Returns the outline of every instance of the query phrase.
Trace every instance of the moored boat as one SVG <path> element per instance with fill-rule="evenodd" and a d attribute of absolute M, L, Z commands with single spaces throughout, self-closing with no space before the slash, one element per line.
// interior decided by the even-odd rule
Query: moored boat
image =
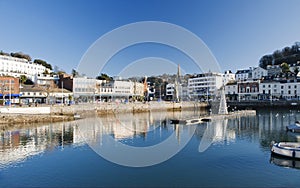
<path fill-rule="evenodd" d="M 75 121 L 76 120 L 81 118 L 80 115 L 80 114 L 75 113 L 74 116 Z"/>
<path fill-rule="evenodd" d="M 288 131 L 295 132 L 299 132 L 300 134 L 300 122 L 298 121 L 294 122 L 296 123 L 286 126 L 286 130 Z"/>
<path fill-rule="evenodd" d="M 298 159 L 300 159 L 300 143 L 296 142 L 280 142 L 278 143 L 274 143 L 271 148 L 271 152 L 276 155 Z"/>

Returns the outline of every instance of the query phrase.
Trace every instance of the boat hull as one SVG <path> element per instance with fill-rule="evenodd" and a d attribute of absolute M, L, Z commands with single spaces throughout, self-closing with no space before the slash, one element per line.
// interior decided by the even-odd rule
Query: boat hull
<path fill-rule="evenodd" d="M 289 131 L 293 132 L 300 133 L 300 125 L 297 123 L 293 124 L 292 124 L 288 126 L 286 126 L 286 130 Z"/>
<path fill-rule="evenodd" d="M 287 157 L 291 158 L 300 159 L 300 143 L 292 142 L 279 142 L 281 143 L 277 143 L 273 144 L 272 149 L 271 147 L 271 152 L 276 155 Z"/>

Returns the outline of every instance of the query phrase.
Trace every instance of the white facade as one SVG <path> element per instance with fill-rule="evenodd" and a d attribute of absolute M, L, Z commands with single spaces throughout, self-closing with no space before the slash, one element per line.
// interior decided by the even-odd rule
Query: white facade
<path fill-rule="evenodd" d="M 289 82 L 283 83 L 272 81 L 270 82 L 265 82 L 260 84 L 260 99 L 265 100 L 275 100 L 279 99 L 294 100 L 299 100 L 300 98 L 300 82 Z"/>
<path fill-rule="evenodd" d="M 255 67 L 253 68 L 252 69 L 252 79 L 260 79 L 265 76 L 268 76 L 268 72 L 267 70 L 260 67 Z"/>
<path fill-rule="evenodd" d="M 32 81 L 36 84 L 41 85 L 48 85 L 57 84 L 57 83 L 59 79 L 58 75 L 48 75 L 50 74 L 45 75 L 41 74 L 42 75 L 37 75 L 33 76 L 33 77 Z"/>
<path fill-rule="evenodd" d="M 249 78 L 249 74 L 250 70 L 248 69 L 244 70 L 238 70 L 235 75 L 235 79 L 236 81 L 240 81 L 247 80 Z"/>
<path fill-rule="evenodd" d="M 134 88 L 134 83 L 130 81 L 125 81 L 115 80 L 113 83 L 113 94 L 116 96 L 129 96 L 133 94 Z"/>
<path fill-rule="evenodd" d="M 233 83 L 232 83 L 225 85 L 225 95 L 233 95 L 238 94 L 238 87 L 237 82 Z"/>
<path fill-rule="evenodd" d="M 227 83 L 235 81 L 235 74 L 230 71 L 225 71 L 225 73 L 223 75 L 223 85 L 225 86 Z"/>
<path fill-rule="evenodd" d="M 130 81 L 115 80 L 110 82 L 108 82 L 104 80 L 99 80 L 90 78 L 82 77 L 73 78 L 73 87 L 74 97 L 77 98 L 82 96 L 85 97 L 94 97 L 99 96 L 101 100 L 101 97 L 107 97 L 111 98 L 115 97 L 122 98 L 126 98 L 134 96 L 143 96 L 144 91 L 144 87 L 143 83 L 134 82 Z"/>
<path fill-rule="evenodd" d="M 11 57 L 9 56 L 0 55 L 0 74 L 3 75 L 7 75 L 15 77 L 20 77 L 20 75 L 24 75 L 30 78 L 31 78 L 35 75 L 39 75 L 44 73 L 46 69 L 48 72 L 52 72 L 51 71 L 42 65 L 36 64 L 27 60 L 27 59 Z"/>
<path fill-rule="evenodd" d="M 172 98 L 174 94 L 175 88 L 175 84 L 170 84 L 170 83 L 166 85 L 166 96 Z"/>
<path fill-rule="evenodd" d="M 88 78 L 84 77 L 77 77 L 73 78 L 73 89 L 74 97 L 76 98 L 82 96 L 94 96 L 97 90 L 96 87 L 97 79 Z"/>
<path fill-rule="evenodd" d="M 214 73 L 210 72 L 208 73 L 200 74 L 192 78 L 188 79 L 188 88 L 189 96 L 192 97 L 204 97 L 210 95 L 215 95 L 217 91 L 217 90 L 221 88 L 223 83 L 223 74 L 219 73 Z"/>

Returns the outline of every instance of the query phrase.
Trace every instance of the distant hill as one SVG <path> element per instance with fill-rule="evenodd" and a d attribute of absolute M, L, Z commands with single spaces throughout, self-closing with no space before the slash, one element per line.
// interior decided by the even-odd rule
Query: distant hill
<path fill-rule="evenodd" d="M 281 50 L 277 50 L 275 51 L 271 54 L 265 55 L 260 59 L 259 64 L 260 67 L 266 69 L 268 65 L 281 65 L 282 63 L 286 63 L 289 65 L 291 65 L 296 63 L 299 61 L 300 63 L 300 42 L 295 42 L 295 44 L 290 47 L 286 47 Z"/>

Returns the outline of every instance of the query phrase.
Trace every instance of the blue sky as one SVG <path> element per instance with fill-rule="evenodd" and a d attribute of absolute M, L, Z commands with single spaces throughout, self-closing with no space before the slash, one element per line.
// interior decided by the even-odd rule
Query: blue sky
<path fill-rule="evenodd" d="M 258 61 L 263 55 L 271 53 L 275 50 L 291 45 L 300 40 L 300 17 L 299 13 L 300 1 L 296 0 L 246 0 L 201 0 L 191 1 L 157 0 L 150 1 L 142 0 L 66 0 L 0 0 L 0 16 L 1 20 L 0 35 L 0 50 L 7 52 L 16 52 L 21 51 L 30 55 L 34 59 L 39 58 L 68 72 L 77 67 L 82 57 L 89 47 L 100 37 L 111 30 L 130 23 L 142 21 L 160 21 L 167 22 L 181 26 L 192 32 L 202 39 L 214 55 L 223 71 L 230 69 L 234 71 L 251 66 L 258 66 Z M 180 64 L 187 59 L 178 55 L 161 55 L 171 53 L 178 53 L 171 49 L 162 52 L 163 47 L 152 45 L 145 46 L 141 45 L 141 49 L 133 50 L 129 49 L 124 57 L 116 57 L 115 61 L 124 63 L 149 56 L 156 56 L 168 59 L 173 57 L 172 61 Z M 107 67 L 102 71 L 112 75 L 118 74 L 119 70 L 111 67 Z M 194 68 L 186 66 L 185 72 L 190 73 L 196 72 Z"/>

